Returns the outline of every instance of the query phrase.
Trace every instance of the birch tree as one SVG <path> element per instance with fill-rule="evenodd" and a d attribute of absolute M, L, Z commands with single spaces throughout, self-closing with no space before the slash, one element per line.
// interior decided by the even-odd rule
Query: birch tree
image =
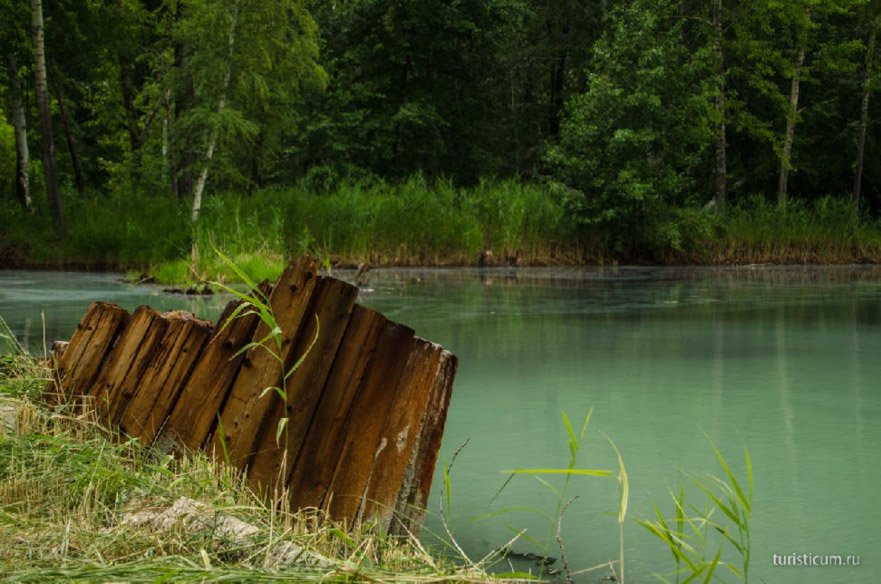
<path fill-rule="evenodd" d="M 219 128 L 215 126 L 211 130 L 201 170 L 194 187 L 191 220 L 196 223 L 201 209 L 202 196 L 207 178 L 210 164 L 213 158 L 219 132 Z M 218 114 L 221 115 L 226 105 L 227 94 L 229 87 L 233 64 L 232 62 L 235 45 L 236 29 L 238 18 L 238 1 L 234 0 L 232 7 L 227 44 L 227 65 L 221 88 L 217 109 Z"/>
<path fill-rule="evenodd" d="M 20 204 L 26 210 L 33 211 L 29 176 L 30 160 L 25 107 L 25 96 L 22 80 L 24 73 L 21 64 L 29 59 L 28 55 L 29 37 L 27 23 L 30 19 L 29 6 L 13 0 L 0 0 L 0 18 L 8 25 L 0 29 L 0 57 L 3 61 L 3 70 L 6 74 L 5 80 L 0 73 L 0 82 L 5 81 L 9 120 L 13 129 L 13 138 L 15 149 L 15 191 Z"/>
<path fill-rule="evenodd" d="M 17 62 L 14 53 L 10 51 L 6 56 L 8 73 L 12 123 L 13 127 L 16 151 L 16 192 L 21 205 L 28 211 L 32 210 L 32 202 L 30 190 L 29 165 L 29 150 L 27 138 L 27 125 L 23 102 L 23 97 Z"/>
<path fill-rule="evenodd" d="M 722 0 L 714 0 L 713 11 L 713 41 L 715 61 L 715 73 L 718 87 L 715 99 L 715 106 L 717 121 L 715 144 L 715 194 L 714 198 L 717 208 L 721 211 L 725 209 L 727 194 L 727 147 L 726 124 L 726 106 L 725 93 L 726 89 L 725 74 L 723 14 L 723 5 Z"/>
<path fill-rule="evenodd" d="M 302 86 L 309 84 L 323 85 L 325 76 L 318 63 L 317 27 L 302 0 L 289 0 L 267 3 L 256 0 L 191 0 L 182 3 L 180 20 L 176 23 L 175 41 L 180 47 L 177 87 L 192 88 L 193 105 L 188 111 L 177 111 L 172 136 L 196 136 L 202 147 L 197 163 L 197 175 L 192 192 L 191 218 L 195 223 L 201 211 L 209 175 L 219 171 L 236 172 L 231 166 L 218 165 L 222 150 L 241 150 L 253 147 L 261 131 L 262 113 L 279 93 L 290 97 L 282 107 L 292 107 Z"/>
<path fill-rule="evenodd" d="M 865 155 L 866 136 L 868 127 L 870 98 L 875 82 L 875 63 L 878 31 L 881 26 L 881 14 L 877 11 L 881 10 L 881 3 L 874 2 L 869 4 L 867 23 L 869 28 L 866 51 L 859 124 L 858 129 L 857 150 L 854 181 L 851 199 L 852 207 L 855 213 L 859 208 L 861 194 Z"/>
<path fill-rule="evenodd" d="M 45 51 L 43 11 L 42 0 L 31 0 L 32 22 L 32 30 L 36 92 L 43 146 L 43 168 L 49 207 L 57 230 L 63 233 L 66 229 L 66 221 L 60 193 L 58 173 L 56 163 L 54 139 L 49 97 Z"/>

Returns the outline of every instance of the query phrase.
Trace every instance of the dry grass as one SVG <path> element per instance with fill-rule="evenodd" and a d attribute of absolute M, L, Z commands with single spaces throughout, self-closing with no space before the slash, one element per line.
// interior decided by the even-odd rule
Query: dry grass
<path fill-rule="evenodd" d="M 0 367 L 0 543 L 0 579 L 19 582 L 80 581 L 261 581 L 480 582 L 492 580 L 482 564 L 464 565 L 428 552 L 416 538 L 401 540 L 384 537 L 368 525 L 350 533 L 312 513 L 265 504 L 234 472 L 198 453 L 175 459 L 143 449 L 136 440 L 121 440 L 84 415 L 76 415 L 68 409 L 49 409 L 34 399 L 44 385 L 48 371 L 36 361 L 15 357 L 13 366 Z"/>

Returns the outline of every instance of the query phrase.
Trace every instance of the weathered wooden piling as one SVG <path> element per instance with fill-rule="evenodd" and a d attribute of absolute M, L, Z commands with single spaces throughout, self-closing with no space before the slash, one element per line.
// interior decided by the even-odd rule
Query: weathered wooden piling
<path fill-rule="evenodd" d="M 130 314 L 118 306 L 98 301 L 89 307 L 69 342 L 58 346 L 53 377 L 46 391 L 46 400 L 55 403 L 77 401 L 95 409 L 101 420 L 146 444 L 169 453 L 201 449 L 247 473 L 250 484 L 268 496 L 287 493 L 294 508 L 316 507 L 351 526 L 372 519 L 394 533 L 416 532 L 422 520 L 448 408 L 457 362 L 455 356 L 437 345 L 415 337 L 414 331 L 356 303 L 357 287 L 319 274 L 315 261 L 305 257 L 287 268 L 273 287 L 263 282 L 260 294 L 272 310 L 275 323 L 263 321 L 241 301 L 230 302 L 216 326 L 182 312 L 160 313 L 143 305 Z"/>

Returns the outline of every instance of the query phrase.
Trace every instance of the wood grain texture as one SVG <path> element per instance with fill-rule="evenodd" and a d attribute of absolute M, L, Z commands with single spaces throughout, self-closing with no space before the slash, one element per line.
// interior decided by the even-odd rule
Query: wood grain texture
<path fill-rule="evenodd" d="M 318 507 L 325 497 L 345 443 L 345 423 L 350 411 L 356 393 L 361 386 L 375 354 L 380 333 L 387 321 L 382 315 L 356 304 L 340 346 L 339 354 L 329 375 L 299 454 L 293 463 L 288 484 L 293 508 Z"/>
<path fill-rule="evenodd" d="M 100 419 L 114 426 L 118 425 L 119 417 L 139 384 L 142 373 L 152 361 L 154 351 L 164 336 L 168 323 L 158 312 L 146 306 L 141 306 L 135 310 L 107 358 L 90 392 Z"/>
<path fill-rule="evenodd" d="M 260 318 L 255 314 L 246 314 L 226 323 L 227 319 L 242 302 L 237 301 L 229 303 L 186 383 L 157 441 L 163 451 L 185 449 L 193 451 L 201 448 L 212 431 L 244 358 L 240 350 L 252 338 Z"/>
<path fill-rule="evenodd" d="M 434 381 L 430 400 L 422 414 L 416 456 L 412 465 L 412 477 L 403 483 L 397 498 L 396 510 L 389 528 L 390 534 L 405 535 L 418 532 L 424 518 L 433 477 L 442 438 L 458 364 L 458 358 L 448 351 L 443 351 L 437 377 Z"/>
<path fill-rule="evenodd" d="M 290 469 L 298 454 L 329 373 L 334 364 L 342 337 L 348 324 L 358 293 L 358 289 L 344 282 L 328 277 L 319 277 L 314 297 L 295 347 L 284 366 L 287 371 L 302 357 L 301 365 L 291 374 L 285 385 L 286 404 L 277 399 L 269 412 L 255 448 L 255 454 L 249 467 L 249 479 L 253 487 L 262 486 L 266 491 L 286 486 Z M 280 436 L 276 431 L 283 417 L 287 419 Z"/>
<path fill-rule="evenodd" d="M 423 413 L 429 405 L 440 366 L 443 349 L 439 346 L 417 338 L 416 344 L 404 371 L 404 375 L 398 389 L 381 433 L 381 442 L 387 442 L 388 446 L 379 453 L 374 462 L 371 479 L 366 488 L 363 518 L 376 518 L 386 530 L 389 526 L 402 489 L 409 489 L 415 474 L 415 466 L 418 455 L 419 433 Z"/>
<path fill-rule="evenodd" d="M 363 508 L 366 485 L 370 482 L 374 462 L 379 454 L 390 444 L 382 439 L 381 433 L 412 350 L 413 330 L 397 323 L 386 321 L 380 334 L 377 351 L 370 368 L 356 396 L 344 429 L 345 445 L 337 464 L 325 504 L 332 519 L 349 521 L 352 526 L 358 522 Z"/>
<path fill-rule="evenodd" d="M 63 354 L 58 356 L 58 361 L 53 378 L 47 387 L 45 393 L 46 400 L 51 403 L 64 402 L 75 396 L 88 395 L 100 367 L 117 337 L 128 316 L 128 312 L 117 305 L 99 301 L 91 304 L 76 329 Z"/>
<path fill-rule="evenodd" d="M 275 391 L 267 388 L 280 387 L 283 373 L 283 364 L 288 362 L 304 321 L 317 281 L 317 263 L 309 258 L 303 258 L 283 272 L 268 299 L 283 337 L 280 350 L 272 339 L 264 340 L 264 346 L 256 346 L 247 352 L 223 410 L 218 428 L 211 442 L 211 450 L 215 456 L 239 469 L 244 469 L 250 462 L 256 441 L 261 435 L 267 413 L 279 397 Z M 257 343 L 265 339 L 270 332 L 266 323 L 260 322 L 253 336 L 253 342 Z M 280 352 L 281 362 L 275 357 L 274 352 Z"/>
<path fill-rule="evenodd" d="M 128 402 L 120 413 L 119 427 L 130 436 L 139 438 L 144 446 L 151 444 L 162 426 L 189 376 L 197 359 L 213 328 L 211 324 L 197 319 L 187 313 L 163 313 L 162 318 L 168 322 L 164 335 L 158 344 L 151 362 L 147 365 Z"/>

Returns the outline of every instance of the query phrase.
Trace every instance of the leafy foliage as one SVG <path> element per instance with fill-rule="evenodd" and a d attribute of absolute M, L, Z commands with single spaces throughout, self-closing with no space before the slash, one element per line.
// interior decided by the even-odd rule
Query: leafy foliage
<path fill-rule="evenodd" d="M 587 76 L 587 91 L 572 98 L 567 105 L 559 144 L 551 151 L 549 159 L 565 180 L 583 194 L 572 202 L 573 209 L 586 225 L 610 227 L 619 248 L 644 244 L 649 232 L 645 224 L 663 208 L 687 203 L 697 190 L 706 161 L 705 153 L 712 137 L 712 89 L 708 72 L 711 64 L 706 51 L 694 53 L 686 43 L 687 21 L 678 18 L 676 3 L 665 0 L 640 0 L 622 6 L 613 13 L 610 28 L 595 47 Z"/>
<path fill-rule="evenodd" d="M 875 217 L 881 207 L 880 125 L 877 117 L 881 43 L 871 43 L 881 28 L 878 0 L 813 0 L 698 3 L 684 0 L 583 1 L 493 0 L 347 0 L 329 3 L 198 0 L 125 0 L 108 4 L 65 0 L 44 4 L 49 85 L 64 205 L 74 216 L 67 233 L 72 240 L 86 233 L 92 242 L 61 243 L 89 251 L 91 263 L 144 264 L 143 257 L 179 260 L 204 233 L 178 235 L 178 211 L 211 160 L 204 207 L 209 214 L 213 196 L 226 192 L 265 197 L 299 188 L 329 194 L 394 187 L 411 207 L 417 199 L 427 258 L 467 248 L 472 262 L 482 247 L 508 248 L 522 224 L 549 249 L 566 240 L 570 258 L 664 261 L 713 257 L 700 248 L 724 231 L 714 214 L 701 208 L 713 199 L 720 167 L 732 209 L 758 195 L 772 200 L 782 168 L 789 174 L 789 199 L 809 207 L 827 195 L 844 201 L 855 180 L 857 145 L 863 135 L 861 218 Z M 34 100 L 30 16 L 27 3 L 0 1 L 0 15 L 9 25 L 0 34 L 0 57 L 17 65 L 0 68 L 2 205 L 13 208 L 16 152 L 12 127 L 12 79 L 20 79 L 31 156 L 42 150 Z M 368 240 L 382 239 L 380 255 L 411 240 L 378 232 L 343 235 L 337 222 L 357 220 L 374 226 L 383 212 L 392 231 L 417 218 L 402 215 L 401 200 L 380 196 L 356 213 L 346 201 L 337 212 L 313 201 L 286 207 L 276 223 L 293 227 L 282 247 L 369 248 Z M 34 263 L 51 254 L 36 252 L 59 244 L 54 233 L 45 241 L 18 242 L 11 210 L 2 209 L 4 247 Z M 127 221 L 128 206 L 170 228 L 158 246 L 139 237 L 145 228 Z M 49 213 L 41 183 L 42 163 L 30 163 L 36 216 Z M 413 190 L 419 180 L 449 184 L 449 188 L 427 189 L 436 200 Z M 130 242 L 117 237 L 114 213 L 130 227 Z M 319 230 L 303 218 L 310 211 L 321 216 Z M 464 211 L 478 220 L 447 223 Z M 473 186 L 474 198 L 452 191 Z M 450 229 L 434 230 L 434 214 Z M 484 187 L 508 180 L 505 190 Z M 514 182 L 531 183 L 514 194 Z M 226 238 L 220 226 L 209 237 Z"/>

